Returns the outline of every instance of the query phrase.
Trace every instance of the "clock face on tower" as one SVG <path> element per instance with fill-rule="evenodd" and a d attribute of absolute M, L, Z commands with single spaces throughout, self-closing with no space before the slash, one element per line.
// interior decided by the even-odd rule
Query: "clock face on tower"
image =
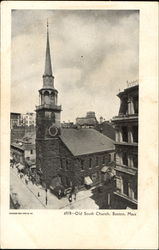
<path fill-rule="evenodd" d="M 58 133 L 58 129 L 55 125 L 51 125 L 48 130 L 49 134 L 51 137 L 55 137 Z"/>

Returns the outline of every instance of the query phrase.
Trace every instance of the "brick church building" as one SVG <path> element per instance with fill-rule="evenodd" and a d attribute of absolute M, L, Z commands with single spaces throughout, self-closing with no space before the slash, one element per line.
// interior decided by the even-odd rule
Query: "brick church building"
<path fill-rule="evenodd" d="M 43 183 L 45 183 L 46 188 L 55 187 L 58 185 L 62 185 L 66 188 L 74 185 L 80 188 L 86 185 L 94 185 L 101 182 L 104 172 L 110 167 L 111 163 L 114 159 L 114 141 L 96 130 L 91 128 L 61 128 L 60 116 L 62 109 L 58 104 L 58 92 L 55 88 L 54 83 L 54 78 L 52 70 L 50 51 L 48 24 L 47 26 L 47 42 L 46 46 L 45 69 L 43 77 L 43 85 L 39 92 L 40 101 L 39 106 L 36 106 L 36 165 L 42 174 Z"/>

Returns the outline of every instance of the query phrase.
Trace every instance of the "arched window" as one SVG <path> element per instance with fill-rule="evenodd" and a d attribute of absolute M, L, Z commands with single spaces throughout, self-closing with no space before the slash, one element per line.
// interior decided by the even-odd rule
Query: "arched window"
<path fill-rule="evenodd" d="M 45 104 L 49 104 L 50 102 L 49 97 L 49 93 L 50 92 L 46 91 L 44 93 L 44 98 L 45 102 L 44 100 Z"/>
<path fill-rule="evenodd" d="M 49 92 L 47 91 L 45 91 L 44 94 L 44 96 L 49 96 Z"/>

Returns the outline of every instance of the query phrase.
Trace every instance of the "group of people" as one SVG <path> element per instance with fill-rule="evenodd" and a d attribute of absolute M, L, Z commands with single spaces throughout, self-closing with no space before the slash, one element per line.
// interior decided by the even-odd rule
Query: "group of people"
<path fill-rule="evenodd" d="M 76 197 L 78 190 L 77 186 L 74 186 L 74 184 L 71 188 L 70 193 L 69 191 L 68 199 L 71 205 L 73 199 L 76 200 Z M 34 183 L 34 181 L 32 177 L 27 175 L 26 175 L 20 171 L 18 171 L 20 179 L 24 179 L 23 178 L 25 175 L 24 181 L 25 179 L 25 184 L 28 185 L 28 182 L 31 181 L 32 181 L 33 185 Z M 59 188 L 58 194 L 58 198 L 61 198 L 62 194 L 62 192 Z M 11 164 L 10 164 L 13 169 L 15 165 L 12 161 Z M 40 193 L 38 191 L 38 197 L 40 197 Z M 47 205 L 47 201 L 46 199 L 46 203 Z"/>

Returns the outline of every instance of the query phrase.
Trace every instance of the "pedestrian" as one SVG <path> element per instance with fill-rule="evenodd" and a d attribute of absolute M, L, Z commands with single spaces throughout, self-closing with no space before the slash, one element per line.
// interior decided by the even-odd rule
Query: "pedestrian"
<path fill-rule="evenodd" d="M 73 196 L 74 194 L 74 200 L 76 200 L 77 187 L 76 186 L 72 186 L 71 193 Z"/>
<path fill-rule="evenodd" d="M 74 191 L 74 200 L 76 200 L 77 190 L 78 192 L 77 186 L 75 186 Z"/>
<path fill-rule="evenodd" d="M 26 186 L 28 184 L 28 180 L 26 178 L 25 180 Z"/>
<path fill-rule="evenodd" d="M 40 197 L 40 193 L 38 191 L 38 197 Z"/>
<path fill-rule="evenodd" d="M 20 174 L 20 179 L 24 178 L 23 177 L 23 174 L 21 172 Z"/>
<path fill-rule="evenodd" d="M 48 199 L 47 201 L 47 195 L 46 198 L 46 206 L 47 204 Z"/>
<path fill-rule="evenodd" d="M 62 192 L 60 188 L 58 191 L 58 199 L 62 198 L 61 197 Z"/>
<path fill-rule="evenodd" d="M 69 197 L 69 201 L 71 204 L 72 200 L 72 194 L 70 192 Z"/>

